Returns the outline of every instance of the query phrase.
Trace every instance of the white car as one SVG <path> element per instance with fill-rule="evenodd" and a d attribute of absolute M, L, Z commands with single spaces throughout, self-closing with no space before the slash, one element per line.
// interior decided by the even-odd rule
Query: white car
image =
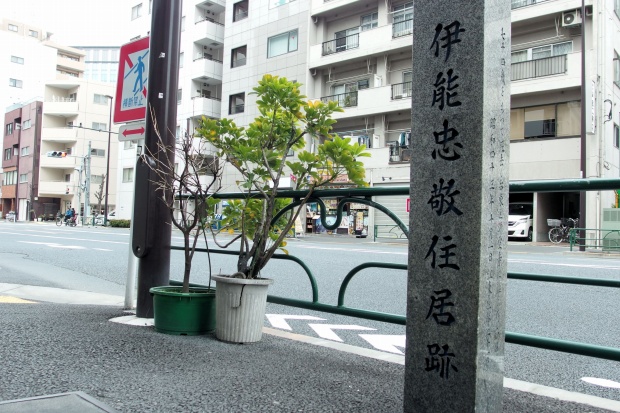
<path fill-rule="evenodd" d="M 508 229 L 508 238 L 520 238 L 531 242 L 533 238 L 533 203 L 510 203 L 509 206 Z"/>
<path fill-rule="evenodd" d="M 95 224 L 98 225 L 103 225 L 104 223 L 104 219 L 103 215 L 100 215 L 95 218 Z M 112 212 L 108 213 L 107 218 L 108 224 L 110 220 L 112 220 L 116 219 L 115 212 L 116 211 L 110 211 Z"/>

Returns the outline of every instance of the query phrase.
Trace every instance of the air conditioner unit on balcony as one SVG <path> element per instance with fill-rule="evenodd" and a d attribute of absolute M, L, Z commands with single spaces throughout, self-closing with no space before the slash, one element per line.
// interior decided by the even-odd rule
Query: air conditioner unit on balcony
<path fill-rule="evenodd" d="M 581 12 L 578 8 L 577 10 L 566 11 L 562 13 L 562 27 L 571 27 L 578 26 L 582 24 L 582 19 Z"/>

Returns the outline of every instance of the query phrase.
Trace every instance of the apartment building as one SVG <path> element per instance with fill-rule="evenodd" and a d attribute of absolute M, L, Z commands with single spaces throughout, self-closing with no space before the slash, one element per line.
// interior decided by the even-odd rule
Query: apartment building
<path fill-rule="evenodd" d="M 84 65 L 85 65 L 83 77 L 88 80 L 96 82 L 109 83 L 116 84 L 119 62 L 119 57 L 120 47 L 116 46 L 75 46 L 75 48 L 80 50 L 85 54 Z"/>
<path fill-rule="evenodd" d="M 415 84 L 411 71 L 413 57 L 411 51 L 414 5 L 412 1 L 311 0 L 307 2 L 280 0 L 232 0 L 227 2 L 207 1 L 184 2 L 181 71 L 179 79 L 179 133 L 192 132 L 198 116 L 230 117 L 243 126 L 257 115 L 252 89 L 265 73 L 280 75 L 303 84 L 302 92 L 311 99 L 336 100 L 345 111 L 336 115 L 335 132 L 367 145 L 373 157 L 365 160 L 369 185 L 378 187 L 408 185 L 410 177 L 411 103 L 411 91 Z M 585 177 L 617 178 L 620 173 L 619 137 L 620 111 L 620 1 L 585 0 L 585 14 L 581 12 L 582 0 L 511 0 L 512 22 L 510 177 L 512 181 L 527 180 L 569 179 L 581 177 L 581 134 L 582 104 L 585 108 Z M 533 240 L 546 240 L 548 228 L 546 218 L 579 217 L 579 193 L 513 194 L 510 202 L 531 202 L 534 206 Z M 586 228 L 606 228 L 605 211 L 617 205 L 617 195 L 609 191 L 587 193 Z M 377 198 L 407 223 L 406 201 L 404 197 Z M 367 227 L 390 224 L 389 218 L 372 211 L 363 211 Z M 235 191 L 233 175 L 223 181 L 225 189 Z M 131 15 L 139 15 L 142 9 L 134 5 Z M 582 64 L 586 68 L 582 82 Z"/>
<path fill-rule="evenodd" d="M 110 181 L 108 190 L 109 210 L 114 209 L 116 196 L 116 162 L 118 141 L 115 136 L 108 133 L 111 103 L 109 97 L 114 91 L 114 86 L 90 82 L 76 77 L 71 79 L 60 79 L 46 82 L 42 99 L 20 105 L 5 114 L 3 152 L 2 206 L 4 211 L 16 210 L 20 221 L 56 213 L 73 207 L 82 214 L 87 203 L 91 209 L 104 204 L 105 199 L 96 195 L 105 195 L 103 182 L 109 155 L 110 159 L 109 176 L 114 177 Z M 86 185 L 90 191 L 90 199 L 85 198 Z M 108 142 L 110 138 L 110 153 L 108 153 Z"/>
<path fill-rule="evenodd" d="M 222 92 L 223 72 L 225 4 L 225 0 L 194 0 L 192 1 L 183 1 L 182 9 L 180 51 L 179 62 L 179 76 L 177 96 L 177 117 L 176 136 L 183 136 L 187 133 L 192 135 L 200 117 L 219 118 L 222 110 Z M 120 154 L 119 163 L 117 216 L 128 220 L 131 216 L 131 207 L 133 200 L 134 182 L 133 182 L 137 145 L 131 142 L 124 142 Z M 126 12 L 131 16 L 131 22 L 128 27 L 128 42 L 149 35 L 151 24 L 152 1 L 134 2 Z"/>

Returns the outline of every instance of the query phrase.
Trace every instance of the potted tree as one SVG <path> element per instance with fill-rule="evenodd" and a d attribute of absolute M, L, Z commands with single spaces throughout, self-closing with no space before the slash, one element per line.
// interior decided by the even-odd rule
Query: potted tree
<path fill-rule="evenodd" d="M 208 228 L 209 215 L 216 203 L 211 197 L 219 185 L 222 170 L 218 165 L 217 159 L 205 152 L 200 140 L 188 135 L 180 139 L 175 147 L 166 146 L 158 133 L 159 140 L 157 147 L 160 156 L 148 156 L 148 164 L 152 172 L 152 182 L 156 184 L 157 191 L 170 213 L 172 223 L 183 235 L 184 269 L 182 286 L 166 286 L 154 287 L 149 290 L 153 297 L 154 326 L 157 331 L 170 334 L 194 335 L 212 332 L 215 328 L 215 290 L 211 286 L 211 272 L 209 256 L 209 283 L 207 288 L 190 287 L 190 276 L 192 269 L 192 262 L 198 241 L 202 235 L 207 243 L 205 232 Z"/>
<path fill-rule="evenodd" d="M 223 341 L 238 342 L 253 342 L 261 339 L 268 286 L 273 280 L 263 277 L 261 272 L 277 250 L 286 246 L 285 238 L 294 227 L 296 219 L 319 188 L 346 174 L 353 184 L 365 186 L 365 168 L 357 157 L 368 156 L 364 146 L 330 133 L 335 122 L 331 117 L 333 112 L 342 111 L 335 102 L 306 101 L 299 91 L 300 84 L 277 76 L 265 75 L 254 90 L 259 116 L 246 127 L 239 127 L 229 119 L 216 120 L 203 118 L 196 132 L 216 148 L 218 157 L 225 160 L 240 177 L 240 189 L 248 194 L 244 199 L 229 202 L 222 212 L 224 217 L 220 231 L 213 234 L 217 245 L 224 248 L 231 246 L 236 241 L 240 241 L 236 271 L 227 276 L 215 274 L 217 311 L 216 336 Z M 278 214 L 291 201 L 278 197 L 285 178 L 290 174 L 296 178 L 296 189 L 307 189 L 305 196 L 297 201 L 288 214 Z M 236 235 L 223 244 L 216 235 L 234 230 Z M 311 139 L 314 150 L 307 151 L 306 138 Z M 296 157 L 290 157 L 290 151 L 295 151 Z"/>

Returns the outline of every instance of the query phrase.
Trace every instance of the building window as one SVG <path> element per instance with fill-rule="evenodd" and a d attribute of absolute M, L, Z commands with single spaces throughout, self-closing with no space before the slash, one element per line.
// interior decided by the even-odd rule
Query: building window
<path fill-rule="evenodd" d="M 273 8 L 281 6 L 296 0 L 270 0 L 270 4 L 269 8 Z"/>
<path fill-rule="evenodd" d="M 97 104 L 104 105 L 108 105 L 109 101 L 107 96 L 98 94 L 94 94 L 94 103 Z"/>
<path fill-rule="evenodd" d="M 268 39 L 268 58 L 274 57 L 294 51 L 296 51 L 298 46 L 298 33 L 297 29 L 292 31 L 275 36 Z"/>
<path fill-rule="evenodd" d="M 614 145 L 616 148 L 620 148 L 620 128 L 616 123 L 614 126 L 614 137 L 613 139 Z"/>
<path fill-rule="evenodd" d="M 376 12 L 374 13 L 373 13 L 361 16 L 361 22 L 360 26 L 362 31 L 364 31 L 372 29 L 378 27 L 378 13 Z"/>
<path fill-rule="evenodd" d="M 412 34 L 413 26 L 413 2 L 408 2 L 406 3 L 402 3 L 394 6 L 392 11 L 393 25 L 393 37 L 398 37 L 407 35 Z"/>
<path fill-rule="evenodd" d="M 615 56 L 613 60 L 614 76 L 614 82 L 616 86 L 620 87 L 620 55 L 616 52 L 615 51 Z"/>
<path fill-rule="evenodd" d="M 136 144 L 134 142 L 130 141 L 124 141 L 124 150 L 127 150 L 135 148 Z"/>
<path fill-rule="evenodd" d="M 94 122 L 92 124 L 92 129 L 97 130 L 103 131 L 107 131 L 107 125 L 106 123 Z"/>
<path fill-rule="evenodd" d="M 177 104 L 181 104 L 182 102 L 182 89 L 178 89 L 177 94 Z"/>
<path fill-rule="evenodd" d="M 8 123 L 10 124 L 6 124 L 5 131 L 5 135 L 12 135 L 13 133 L 13 123 Z"/>
<path fill-rule="evenodd" d="M 123 168 L 122 182 L 125 183 L 133 182 L 134 173 L 134 169 L 132 168 Z"/>
<path fill-rule="evenodd" d="M 12 155 L 12 149 L 10 148 L 4 150 L 4 155 L 3 160 L 10 160 Z"/>
<path fill-rule="evenodd" d="M 233 68 L 246 65 L 247 47 L 248 46 L 242 46 L 232 50 L 231 55 L 231 68 Z"/>
<path fill-rule="evenodd" d="M 179 68 L 183 68 L 184 62 L 184 54 L 182 51 L 179 55 Z"/>
<path fill-rule="evenodd" d="M 185 20 L 186 20 L 185 16 L 182 16 L 180 26 L 180 31 L 183 32 L 185 31 Z"/>
<path fill-rule="evenodd" d="M 103 175 L 91 175 L 90 183 L 93 184 L 101 184 L 103 181 Z"/>
<path fill-rule="evenodd" d="M 19 181 L 20 183 L 24 183 L 28 182 L 28 174 L 20 174 L 19 177 Z"/>
<path fill-rule="evenodd" d="M 29 36 L 33 37 L 38 38 L 38 31 L 30 30 L 29 31 Z"/>
<path fill-rule="evenodd" d="M 141 17 L 142 9 L 142 3 L 141 3 L 133 7 L 132 8 L 131 16 L 131 20 L 137 19 L 137 18 Z"/>
<path fill-rule="evenodd" d="M 3 185 L 12 185 L 16 184 L 17 175 L 17 171 L 11 171 L 9 172 L 5 172 L 4 175 L 4 181 Z"/>
<path fill-rule="evenodd" d="M 31 121 L 29 118 L 28 120 L 24 120 L 22 124 L 22 129 L 25 130 L 30 128 L 31 126 Z"/>
<path fill-rule="evenodd" d="M 554 56 L 564 55 L 572 52 L 572 41 L 542 46 L 516 51 L 511 53 L 511 63 L 516 63 L 526 61 L 546 58 Z"/>
<path fill-rule="evenodd" d="M 549 105 L 512 109 L 510 116 L 510 140 L 517 140 L 543 138 L 572 137 L 580 135 L 581 129 L 580 115 L 581 111 L 581 104 L 577 101 Z"/>
<path fill-rule="evenodd" d="M 10 31 L 17 32 L 18 30 L 18 26 L 12 24 L 8 24 L 8 30 Z"/>
<path fill-rule="evenodd" d="M 21 150 L 21 154 L 22 158 L 24 156 L 28 156 L 29 154 L 29 148 L 28 146 L 26 147 L 22 147 Z"/>
<path fill-rule="evenodd" d="M 91 155 L 94 156 L 101 157 L 105 157 L 105 150 L 103 149 L 93 149 L 95 148 L 91 149 Z"/>
<path fill-rule="evenodd" d="M 233 22 L 236 22 L 240 20 L 244 19 L 248 17 L 248 0 L 244 0 L 234 4 L 233 9 Z"/>
<path fill-rule="evenodd" d="M 12 87 L 21 88 L 23 87 L 23 83 L 22 80 L 19 80 L 11 78 L 9 80 L 9 86 Z"/>
<path fill-rule="evenodd" d="M 244 112 L 245 98 L 245 93 L 238 93 L 240 94 L 230 95 L 229 106 L 229 113 L 230 115 Z"/>
<path fill-rule="evenodd" d="M 24 59 L 20 57 L 15 56 L 11 56 L 11 62 L 24 65 Z"/>

